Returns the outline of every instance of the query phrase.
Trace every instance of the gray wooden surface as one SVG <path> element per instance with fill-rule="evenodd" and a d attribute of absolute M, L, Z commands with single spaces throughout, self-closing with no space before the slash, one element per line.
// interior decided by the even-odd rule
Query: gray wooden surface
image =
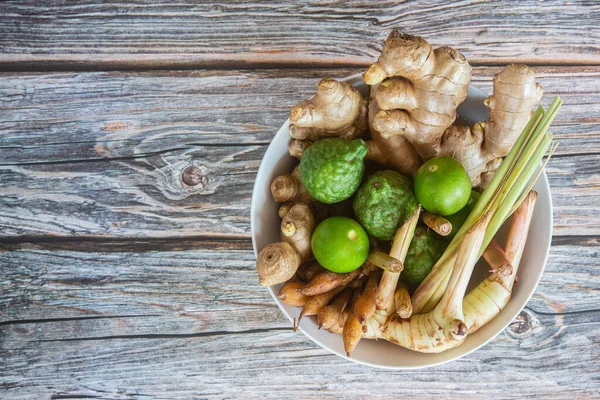
<path fill-rule="evenodd" d="M 600 209 L 600 7 L 594 2 L 433 2 L 239 3 L 152 2 L 8 1 L 0 5 L 0 104 L 0 399 L 366 398 L 600 398 Z M 566 101 L 553 130 L 562 144 L 547 168 L 554 202 L 554 234 L 549 262 L 534 296 L 520 316 L 494 341 L 461 360 L 427 370 L 392 372 L 358 366 L 330 354 L 296 332 L 256 280 L 248 219 L 253 181 L 266 147 L 294 103 L 310 95 L 321 76 L 342 77 L 361 71 L 376 55 L 386 34 L 393 26 L 460 49 L 475 64 L 473 84 L 490 93 L 492 75 L 507 62 L 521 61 L 533 64 L 548 97 L 558 94 Z"/>

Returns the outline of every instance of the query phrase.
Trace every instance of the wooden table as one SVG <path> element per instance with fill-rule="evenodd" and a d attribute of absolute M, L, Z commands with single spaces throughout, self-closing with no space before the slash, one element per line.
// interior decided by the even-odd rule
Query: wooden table
<path fill-rule="evenodd" d="M 596 1 L 524 1 L 356 2 L 215 3 L 135 1 L 131 2 L 41 1 L 9 1 L 0 3 L 0 325 L 0 397 L 4 399 L 367 398 L 541 398 L 600 398 L 600 214 L 600 7 Z M 547 169 L 554 201 L 554 234 L 549 262 L 535 295 L 520 316 L 494 341 L 461 360 L 427 370 L 388 372 L 356 365 L 328 353 L 292 329 L 265 289 L 257 285 L 249 226 L 251 192 L 256 173 L 268 144 L 294 103 L 311 95 L 320 77 L 343 77 L 363 70 L 377 55 L 391 27 L 424 36 L 435 45 L 450 44 L 465 54 L 474 67 L 473 84 L 490 93 L 492 75 L 509 62 L 525 62 L 533 66 L 546 93 L 545 106 L 556 93 L 566 101 L 553 129 L 561 144 Z"/>

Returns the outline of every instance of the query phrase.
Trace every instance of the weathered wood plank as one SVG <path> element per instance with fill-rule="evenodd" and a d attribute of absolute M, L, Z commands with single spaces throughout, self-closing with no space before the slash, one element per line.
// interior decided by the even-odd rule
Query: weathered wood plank
<path fill-rule="evenodd" d="M 318 348 L 302 335 L 287 331 L 272 330 L 204 337 L 147 339 L 142 338 L 44 342 L 32 341 L 14 350 L 0 350 L 2 357 L 0 380 L 8 397 L 23 399 L 92 397 L 102 399 L 111 399 L 266 398 L 310 398 L 314 399 L 365 398 L 379 399 L 408 396 L 416 398 L 473 399 L 489 398 L 510 399 L 596 398 L 600 385 L 597 379 L 600 369 L 597 360 L 600 355 L 598 315 L 538 316 L 528 313 L 493 342 L 464 358 L 446 365 L 422 370 L 395 372 L 371 369 L 351 363 Z"/>
<path fill-rule="evenodd" d="M 103 253 L 52 249 L 53 244 L 16 244 L 4 246 L 7 251 L 0 253 L 0 386 L 6 398 L 32 399 L 89 396 L 102 399 L 183 398 L 280 398 L 294 395 L 299 398 L 386 397 L 409 394 L 419 398 L 554 398 L 563 397 L 592 398 L 599 391 L 600 321 L 597 306 L 600 296 L 600 281 L 595 269 L 598 240 L 560 239 L 553 246 L 549 265 L 533 300 L 512 325 L 494 341 L 471 355 L 451 364 L 422 371 L 390 372 L 381 370 L 364 380 L 365 367 L 354 365 L 320 349 L 301 334 L 293 334 L 288 320 L 281 314 L 264 288 L 257 286 L 251 250 L 244 250 L 242 241 L 226 252 L 227 243 L 198 241 L 195 250 L 134 252 L 103 242 Z M 74 242 L 64 248 L 82 246 Z"/>
<path fill-rule="evenodd" d="M 250 230 L 250 215 L 249 210 L 254 179 L 266 146 L 224 146 L 188 146 L 188 148 L 127 160 L 51 163 L 15 166 L 0 166 L 2 177 L 0 184 L 0 224 L 3 236 L 15 236 L 22 235 L 152 237 L 180 237 L 204 235 L 213 235 L 233 237 L 248 237 Z M 190 186 L 183 182 L 182 173 L 191 167 L 202 177 L 197 185 Z"/>
<path fill-rule="evenodd" d="M 253 65 L 366 65 L 376 57 L 384 39 L 393 27 L 424 36 L 434 44 L 455 46 L 474 63 L 506 63 L 517 59 L 534 63 L 600 63 L 600 31 L 597 25 L 600 8 L 594 1 L 501 1 L 443 1 L 434 3 L 354 1 L 339 3 L 249 2 L 222 1 L 216 4 L 185 0 L 174 3 L 133 1 L 113 3 L 83 1 L 69 2 L 38 1 L 34 3 L 22 1 L 3 2 L 0 6 L 0 64 L 5 68 L 38 68 L 42 65 L 52 68 L 100 68 L 109 69 L 132 68 L 162 68 L 212 66 Z"/>
<path fill-rule="evenodd" d="M 326 77 L 342 78 L 363 71 L 359 69 L 309 70 L 221 71 L 185 71 L 104 73 L 0 74 L 0 164 L 19 164 L 137 156 L 198 144 L 264 144 L 269 142 L 288 115 L 289 110 L 295 103 L 312 95 L 319 79 Z M 553 129 L 561 142 L 557 154 L 600 152 L 600 67 L 542 67 L 534 69 L 546 93 L 544 104 L 549 104 L 554 95 L 560 95 L 566 101 Z M 491 77 L 501 68 L 474 68 L 473 84 L 491 94 Z"/>
<path fill-rule="evenodd" d="M 248 237 L 250 200 L 253 181 L 267 143 L 285 118 L 291 105 L 310 94 L 321 76 L 344 77 L 357 70 L 297 71 L 221 71 L 129 73 L 3 74 L 0 83 L 0 166 L 3 175 L 0 183 L 0 224 L 3 236 L 162 237 L 217 235 Z M 565 105 L 554 130 L 561 143 L 557 158 L 551 162 L 549 169 L 555 204 L 556 233 L 562 235 L 599 235 L 596 209 L 598 164 L 600 149 L 600 70 L 596 68 L 539 68 L 539 75 L 548 95 L 559 94 L 565 98 Z M 490 77 L 498 68 L 476 68 L 475 84 L 489 91 Z M 203 177 L 197 186 L 187 186 L 180 180 L 185 169 L 195 166 Z"/>
<path fill-rule="evenodd" d="M 250 203 L 255 176 L 266 146 L 189 146 L 186 150 L 175 150 L 138 159 L 0 166 L 0 224 L 3 237 L 28 236 L 132 237 L 183 237 L 192 236 L 250 237 Z M 600 217 L 597 211 L 597 200 L 600 195 L 598 168 L 600 155 L 571 155 L 552 159 L 547 168 L 551 185 L 554 207 L 554 234 L 559 235 L 600 235 Z M 181 179 L 182 171 L 191 166 L 199 169 L 204 180 L 196 186 L 187 186 Z"/>
<path fill-rule="evenodd" d="M 123 335 L 204 333 L 290 326 L 289 322 L 279 311 L 265 289 L 258 285 L 254 264 L 254 256 L 248 241 L 227 242 L 207 241 L 189 241 L 180 247 L 157 251 L 133 249 L 129 250 L 117 243 L 88 244 L 74 243 L 64 245 L 23 243 L 1 246 L 7 251 L 0 253 L 0 325 L 29 326 L 29 334 L 36 338 L 85 337 Z M 597 309 L 600 298 L 600 276 L 596 275 L 598 239 L 564 238 L 553 243 L 547 269 L 529 307 L 537 313 L 574 313 Z M 71 321 L 46 321 L 39 324 L 34 320 L 65 319 Z M 93 321 L 80 318 L 97 317 Z M 40 333 L 38 327 L 47 327 Z"/>

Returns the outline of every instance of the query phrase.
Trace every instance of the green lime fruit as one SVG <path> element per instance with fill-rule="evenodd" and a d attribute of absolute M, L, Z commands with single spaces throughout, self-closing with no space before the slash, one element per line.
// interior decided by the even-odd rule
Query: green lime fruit
<path fill-rule="evenodd" d="M 356 193 L 353 202 L 353 209 L 358 220 L 361 224 L 372 237 L 384 240 L 391 240 L 400 226 L 411 216 L 418 207 L 418 203 L 413 192 L 410 179 L 399 173 L 391 170 L 384 170 L 371 175 L 361 186 Z"/>
<path fill-rule="evenodd" d="M 456 213 L 443 217 L 448 220 L 452 225 L 452 229 L 451 233 L 444 237 L 444 240 L 451 241 L 462 226 L 470 213 L 479 199 L 481 195 L 477 192 L 473 190 L 467 203 L 463 208 Z"/>
<path fill-rule="evenodd" d="M 369 251 L 369 239 L 367 234 L 361 225 L 353 219 L 339 216 L 335 216 L 326 219 L 319 224 L 312 235 L 311 244 L 313 253 L 316 260 L 325 268 L 330 271 L 337 273 L 346 273 L 354 271 L 358 268 L 366 261 Z"/>
<path fill-rule="evenodd" d="M 416 197 L 423 207 L 428 211 L 432 213 L 444 216 L 456 213 L 464 207 L 469 199 L 471 191 L 471 182 L 467 172 L 461 163 L 450 157 L 434 157 L 421 166 L 415 175 L 414 184 Z"/>
<path fill-rule="evenodd" d="M 314 198 L 324 203 L 329 204 L 340 202 L 351 197 L 360 184 L 364 171 L 364 159 L 367 153 L 367 145 L 362 139 L 350 140 L 335 138 L 328 138 L 316 142 L 307 148 L 302 156 L 299 169 L 301 179 L 307 190 Z"/>
<path fill-rule="evenodd" d="M 434 234 L 430 233 L 428 229 L 418 226 L 415 230 L 414 236 L 410 244 L 404 263 L 404 269 L 401 276 L 410 288 L 416 288 L 427 276 L 430 272 L 433 266 L 441 256 L 447 244 Z"/>

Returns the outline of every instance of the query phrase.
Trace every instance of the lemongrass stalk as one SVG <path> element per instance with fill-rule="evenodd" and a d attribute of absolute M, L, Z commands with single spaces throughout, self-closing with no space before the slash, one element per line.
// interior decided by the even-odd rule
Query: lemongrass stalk
<path fill-rule="evenodd" d="M 422 282 L 413 295 L 413 312 L 425 312 L 437 303 L 438 299 L 432 297 L 435 293 L 439 295 L 444 287 L 443 282 L 451 273 L 452 265 L 447 260 L 454 252 L 464 233 L 485 212 L 489 210 L 495 211 L 506 203 L 506 196 L 510 193 L 513 186 L 523 189 L 530 180 L 536 168 L 527 168 L 523 171 L 526 166 L 532 166 L 528 159 L 534 154 L 538 154 L 537 150 L 539 143 L 545 143 L 548 129 L 562 103 L 561 99 L 557 96 L 545 114 L 540 106 L 534 114 L 513 146 L 474 208 L 442 256 L 434 266 L 428 277 Z M 491 239 L 499 227 L 498 221 L 506 219 L 506 212 L 512 208 L 513 204 L 510 204 L 507 209 L 502 209 L 500 215 L 489 229 L 488 237 Z M 514 202 L 520 193 L 514 198 L 515 189 L 511 196 Z M 533 165 L 540 165 L 539 161 Z M 486 246 L 490 242 L 486 239 Z"/>
<path fill-rule="evenodd" d="M 491 272 L 498 276 L 505 276 L 511 274 L 513 270 L 513 268 L 510 261 L 496 240 L 492 240 L 485 250 L 482 255 L 484 259 L 492 269 Z"/>
<path fill-rule="evenodd" d="M 467 326 L 465 322 L 462 306 L 463 300 L 469 279 L 477 259 L 477 254 L 482 242 L 487 224 L 492 214 L 488 212 L 466 233 L 457 250 L 456 263 L 441 301 L 431 312 L 425 314 L 413 315 L 408 319 L 400 319 L 397 314 L 392 316 L 384 328 L 383 337 L 389 341 L 412 350 L 428 353 L 438 353 L 456 347 L 463 342 L 467 334 Z"/>
<path fill-rule="evenodd" d="M 419 219 L 419 215 L 421 211 L 420 205 L 408 220 L 400 227 L 396 233 L 389 255 L 403 263 L 408 251 L 409 246 L 412 240 L 417 223 Z M 389 304 L 393 302 L 393 296 L 400 276 L 400 272 L 394 272 L 384 271 L 378 289 L 376 299 L 377 310 L 386 310 Z"/>
<path fill-rule="evenodd" d="M 522 169 L 523 175 L 529 178 L 526 180 L 522 179 L 516 182 L 509 192 L 504 196 L 504 200 L 498 207 L 487 229 L 484 241 L 484 246 L 487 246 L 500 227 L 508 217 L 511 209 L 524 190 L 528 185 L 530 177 L 533 175 L 539 166 L 544 155 L 550 146 L 552 140 L 550 136 L 546 135 L 527 163 Z"/>
<path fill-rule="evenodd" d="M 405 319 L 409 318 L 412 314 L 412 306 L 409 293 L 405 284 L 401 281 L 400 281 L 394 295 L 395 304 L 396 312 L 400 318 Z"/>
<path fill-rule="evenodd" d="M 452 224 L 446 219 L 442 216 L 423 211 L 421 214 L 421 219 L 425 225 L 426 225 L 438 234 L 442 236 L 446 236 L 450 234 L 452 230 Z"/>
<path fill-rule="evenodd" d="M 481 256 L 495 234 L 508 217 L 513 205 L 529 182 L 536 169 L 539 165 L 551 142 L 551 138 L 546 135 L 530 157 L 529 161 L 525 166 L 521 168 L 521 180 L 507 180 L 507 185 L 503 185 L 500 189 L 503 193 L 508 185 L 512 184 L 509 190 L 500 197 L 504 201 L 497 206 L 486 232 L 482 247 L 479 252 L 479 256 Z M 427 277 L 417 289 L 413 295 L 413 312 L 428 312 L 432 310 L 440 300 L 444 291 L 452 269 L 452 263 L 444 263 L 440 269 L 433 275 Z"/>
<path fill-rule="evenodd" d="M 458 242 L 459 239 L 479 217 L 485 210 L 497 189 L 501 184 L 509 172 L 510 167 L 523 150 L 525 146 L 539 124 L 544 113 L 544 109 L 540 106 L 533 115 L 521 134 L 496 172 L 496 173 L 482 194 L 469 215 L 457 233 L 452 242 Z"/>
<path fill-rule="evenodd" d="M 435 289 L 430 293 L 430 297 L 420 311 L 423 313 L 428 312 L 434 309 L 439 302 L 442 297 L 445 290 L 447 286 L 452 272 L 455 264 L 449 264 L 444 276 L 441 279 Z"/>
<path fill-rule="evenodd" d="M 510 274 L 500 275 L 493 273 L 466 295 L 463 301 L 463 311 L 469 334 L 476 331 L 492 319 L 506 306 L 512 295 L 512 290 L 527 238 L 530 224 L 537 195 L 535 191 L 530 191 L 523 202 L 514 213 L 505 248 L 504 255 L 512 265 L 512 270 Z"/>
<path fill-rule="evenodd" d="M 404 267 L 402 262 L 399 260 L 377 249 L 371 249 L 368 255 L 367 260 L 372 264 L 381 269 L 394 273 L 398 273 L 402 271 Z"/>
<path fill-rule="evenodd" d="M 536 174 L 533 179 L 531 179 L 527 187 L 521 196 L 513 206 L 508 215 L 512 215 L 520 205 L 521 205 L 532 189 L 535 183 L 543 171 L 550 160 L 559 144 L 559 142 L 553 142 L 550 149 L 549 153 L 546 158 L 546 159 L 542 165 L 538 170 Z"/>

